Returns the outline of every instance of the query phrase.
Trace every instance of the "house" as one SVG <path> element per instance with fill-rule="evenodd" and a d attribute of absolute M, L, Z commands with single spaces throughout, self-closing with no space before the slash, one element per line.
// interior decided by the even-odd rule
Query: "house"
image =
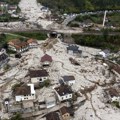
<path fill-rule="evenodd" d="M 73 55 L 81 55 L 82 53 L 82 51 L 78 49 L 80 48 L 76 45 L 69 45 L 67 48 L 67 53 Z"/>
<path fill-rule="evenodd" d="M 50 66 L 53 60 L 51 56 L 47 54 L 46 54 L 42 57 L 41 58 L 41 63 L 43 67 L 45 67 Z"/>
<path fill-rule="evenodd" d="M 115 101 L 119 101 L 119 105 L 120 103 L 120 93 L 114 88 L 109 88 L 108 91 L 109 94 L 111 99 L 111 102 Z"/>
<path fill-rule="evenodd" d="M 29 48 L 35 48 L 39 45 L 38 44 L 37 40 L 32 39 L 28 39 L 30 40 L 27 40 L 27 42 L 29 46 Z"/>
<path fill-rule="evenodd" d="M 15 98 L 16 102 L 18 102 L 26 100 L 34 100 L 35 99 L 35 95 L 34 84 L 26 84 L 28 85 L 23 85 L 19 87 L 16 87 L 15 92 L 14 90 L 15 94 Z"/>
<path fill-rule="evenodd" d="M 59 101 L 64 101 L 70 99 L 72 99 L 72 93 L 73 93 L 71 89 L 68 85 L 61 85 L 58 87 L 54 88 L 55 90 L 55 92 L 57 96 Z"/>
<path fill-rule="evenodd" d="M 16 11 L 18 7 L 19 6 L 13 5 L 8 5 L 8 13 L 12 13 L 16 12 Z"/>
<path fill-rule="evenodd" d="M 49 74 L 48 73 L 46 70 L 30 70 L 29 73 L 31 80 L 32 83 L 35 84 L 43 82 L 48 79 Z"/>
<path fill-rule="evenodd" d="M 4 65 L 8 63 L 9 59 L 8 55 L 7 55 L 5 50 L 3 49 L 1 49 L 0 54 L 0 68 L 4 66 Z"/>
<path fill-rule="evenodd" d="M 18 39 L 13 39 L 15 40 L 10 40 L 12 41 L 8 42 L 8 48 L 13 51 L 18 52 L 18 53 L 23 52 L 29 49 L 29 46 L 27 42 L 21 41 Z"/>
<path fill-rule="evenodd" d="M 108 57 L 110 54 L 110 50 L 106 49 L 102 51 L 97 54 L 104 58 Z"/>
<path fill-rule="evenodd" d="M 60 108 L 59 111 L 61 115 L 63 120 L 70 120 L 70 116 L 74 116 L 74 111 L 72 107 L 68 107 L 64 106 Z"/>
<path fill-rule="evenodd" d="M 44 5 L 41 9 L 42 12 L 48 12 L 49 10 L 49 8 L 48 7 L 44 7 Z"/>
<path fill-rule="evenodd" d="M 70 120 L 70 115 L 69 110 L 66 106 L 62 106 L 64 107 L 61 107 L 59 111 L 60 111 L 61 115 L 63 120 Z"/>
<path fill-rule="evenodd" d="M 70 86 L 74 84 L 75 84 L 75 77 L 73 76 L 64 76 L 62 77 L 64 82 L 64 83 Z"/>
<path fill-rule="evenodd" d="M 45 98 L 46 108 L 50 108 L 55 106 L 56 105 L 56 101 L 55 96 L 52 96 Z"/>
<path fill-rule="evenodd" d="M 59 113 L 57 112 L 50 112 L 52 113 L 48 113 L 46 116 L 46 120 L 61 120 L 59 116 Z"/>

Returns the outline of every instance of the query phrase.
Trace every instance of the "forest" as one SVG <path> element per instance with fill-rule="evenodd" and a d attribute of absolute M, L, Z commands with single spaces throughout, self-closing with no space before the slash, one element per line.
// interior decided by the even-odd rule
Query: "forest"
<path fill-rule="evenodd" d="M 21 1 L 19 0 L 0 0 L 0 1 L 5 2 L 12 5 L 16 5 Z"/>
<path fill-rule="evenodd" d="M 43 4 L 45 6 L 57 11 L 60 11 L 62 13 L 73 13 L 71 12 L 77 13 L 87 11 L 102 10 L 108 9 L 110 10 L 115 9 L 113 10 L 118 9 L 120 9 L 120 0 L 37 0 L 38 2 Z"/>

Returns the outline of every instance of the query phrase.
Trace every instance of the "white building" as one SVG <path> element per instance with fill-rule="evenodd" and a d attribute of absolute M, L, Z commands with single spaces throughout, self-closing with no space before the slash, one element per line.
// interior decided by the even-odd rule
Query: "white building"
<path fill-rule="evenodd" d="M 57 96 L 59 101 L 64 101 L 65 100 L 72 99 L 72 95 L 73 93 L 70 87 L 66 85 L 62 85 L 53 89 L 55 89 L 55 92 Z"/>
<path fill-rule="evenodd" d="M 13 51 L 18 52 L 23 52 L 29 49 L 29 46 L 27 42 L 21 41 L 18 39 L 13 39 L 15 40 L 10 40 L 12 41 L 8 42 L 8 48 Z"/>
<path fill-rule="evenodd" d="M 63 77 L 63 82 L 68 85 L 71 86 L 74 84 L 75 84 L 75 77 L 73 76 L 63 76 L 62 79 Z"/>
<path fill-rule="evenodd" d="M 104 58 L 108 57 L 110 53 L 110 51 L 106 49 L 102 51 L 97 54 L 101 56 Z"/>
<path fill-rule="evenodd" d="M 53 96 L 45 98 L 46 108 L 50 108 L 55 106 L 56 105 L 56 101 L 55 96 Z"/>
<path fill-rule="evenodd" d="M 35 48 L 39 45 L 38 44 L 37 40 L 32 39 L 28 39 L 30 40 L 27 40 L 28 45 L 29 43 L 29 48 Z"/>
<path fill-rule="evenodd" d="M 33 84 L 37 84 L 43 82 L 48 79 L 48 75 L 49 76 L 47 71 L 45 70 L 30 70 L 29 72 L 31 80 L 31 81 Z"/>
<path fill-rule="evenodd" d="M 15 91 L 15 98 L 16 102 L 18 102 L 26 100 L 34 100 L 36 98 L 35 95 L 34 84 L 26 84 L 28 85 L 24 85 L 16 88 Z"/>
<path fill-rule="evenodd" d="M 47 54 L 46 54 L 40 58 L 42 59 L 40 60 L 43 67 L 49 67 L 51 64 L 53 60 L 51 56 Z"/>

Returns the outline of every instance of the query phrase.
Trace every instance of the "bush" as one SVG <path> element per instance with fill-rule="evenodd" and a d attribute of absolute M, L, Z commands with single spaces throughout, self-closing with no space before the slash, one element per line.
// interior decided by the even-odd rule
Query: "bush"
<path fill-rule="evenodd" d="M 112 104 L 118 108 L 120 108 L 119 102 L 117 101 L 113 101 Z"/>
<path fill-rule="evenodd" d="M 4 69 L 5 71 L 9 70 L 10 66 L 11 65 L 6 64 L 8 65 L 5 65 Z"/>
<path fill-rule="evenodd" d="M 44 82 L 40 83 L 40 88 L 46 87 L 50 86 L 50 80 L 45 80 Z"/>

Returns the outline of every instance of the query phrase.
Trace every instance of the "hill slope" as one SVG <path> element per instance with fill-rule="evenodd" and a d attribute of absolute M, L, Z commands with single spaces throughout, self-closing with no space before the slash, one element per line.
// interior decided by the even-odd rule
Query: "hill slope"
<path fill-rule="evenodd" d="M 97 10 L 112 9 L 120 9 L 120 0 L 36 0 L 46 6 L 56 10 L 60 10 L 62 12 L 78 12 L 88 10 Z"/>

